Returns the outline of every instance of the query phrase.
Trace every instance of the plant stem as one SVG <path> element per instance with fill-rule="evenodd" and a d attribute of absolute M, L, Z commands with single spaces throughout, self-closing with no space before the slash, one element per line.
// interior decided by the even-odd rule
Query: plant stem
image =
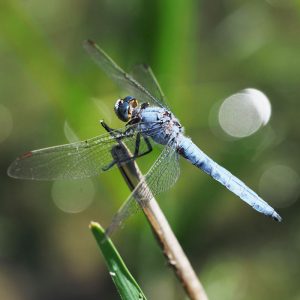
<path fill-rule="evenodd" d="M 195 300 L 208 300 L 208 298 L 203 287 L 184 252 L 173 232 L 166 218 L 153 195 L 150 193 L 148 194 L 152 196 L 146 202 L 141 205 L 137 198 L 136 200 L 140 205 L 164 254 L 169 264 L 173 269 L 177 277 L 183 286 L 190 299 Z M 131 191 L 132 191 L 143 178 L 142 174 L 134 160 L 130 160 L 125 164 L 118 164 L 118 167 L 123 177 Z M 115 146 L 112 150 L 112 154 L 115 159 L 128 157 L 132 157 L 131 153 L 124 143 L 120 140 L 118 140 L 118 146 Z M 101 123 L 107 131 L 112 132 L 110 128 L 105 123 Z"/>

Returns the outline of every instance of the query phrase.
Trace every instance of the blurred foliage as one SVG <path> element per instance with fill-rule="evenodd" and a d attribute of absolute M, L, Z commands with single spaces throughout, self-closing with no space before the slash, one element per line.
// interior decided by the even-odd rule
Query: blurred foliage
<path fill-rule="evenodd" d="M 271 164 L 283 164 L 291 167 L 299 174 L 299 152 L 300 38 L 300 3 L 295 0 L 236 1 L 232 0 L 202 1 L 157 1 L 117 0 L 97 1 L 69 0 L 39 1 L 3 0 L 0 5 L 0 44 L 1 66 L 0 71 L 1 109 L 0 131 L 1 141 L 0 220 L 0 299 L 114 299 L 118 297 L 96 248 L 87 226 L 92 219 L 108 224 L 112 216 L 129 192 L 117 169 L 93 179 L 95 195 L 93 204 L 81 214 L 68 214 L 58 209 L 52 200 L 52 182 L 17 181 L 7 177 L 6 170 L 9 164 L 16 156 L 25 151 L 68 142 L 64 134 L 65 123 L 82 139 L 104 133 L 98 121 L 103 118 L 112 128 L 123 125 L 111 114 L 114 102 L 120 95 L 116 88 L 95 65 L 82 48 L 82 41 L 91 37 L 117 62 L 126 70 L 137 63 L 146 62 L 151 65 L 175 113 L 185 126 L 187 134 L 208 154 L 258 191 L 260 177 Z M 299 279 L 300 275 L 300 241 L 299 200 L 278 210 L 284 218 L 283 224 L 277 224 L 253 211 L 229 192 L 188 163 L 182 161 L 182 176 L 174 188 L 160 197 L 160 202 L 183 247 L 204 284 L 210 299 L 274 299 L 300 299 Z M 131 219 L 120 234 L 113 237 L 149 299 L 184 299 L 184 294 L 170 270 L 165 266 L 164 259 L 142 215 Z M 250 137 L 238 140 L 229 139 L 219 130 L 213 112 L 222 99 L 237 91 L 249 87 L 255 87 L 265 92 L 272 102 L 272 117 L 269 125 Z M 139 161 L 141 165 L 154 160 L 151 156 Z"/>

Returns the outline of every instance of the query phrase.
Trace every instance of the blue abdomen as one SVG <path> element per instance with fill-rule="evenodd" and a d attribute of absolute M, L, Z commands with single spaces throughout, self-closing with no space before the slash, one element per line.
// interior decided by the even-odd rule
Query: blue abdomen
<path fill-rule="evenodd" d="M 238 196 L 252 207 L 259 212 L 271 217 L 277 221 L 281 221 L 281 218 L 277 212 L 266 202 L 262 199 L 252 190 L 247 186 L 240 180 L 210 158 L 202 151 L 189 139 L 181 135 L 178 148 L 178 153 L 180 154 L 188 160 L 194 165 L 199 168 L 226 187 L 229 190 Z"/>

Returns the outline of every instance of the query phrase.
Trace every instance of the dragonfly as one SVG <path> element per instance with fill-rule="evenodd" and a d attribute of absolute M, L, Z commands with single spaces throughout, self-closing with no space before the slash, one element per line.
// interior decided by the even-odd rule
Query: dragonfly
<path fill-rule="evenodd" d="M 160 144 L 163 149 L 144 177 L 137 185 L 116 215 L 107 231 L 110 234 L 132 214 L 137 202 L 146 203 L 151 199 L 149 193 L 155 196 L 160 193 L 167 190 L 175 184 L 180 175 L 179 157 L 182 157 L 223 185 L 255 210 L 280 222 L 282 218 L 273 208 L 244 183 L 204 153 L 189 137 L 185 136 L 183 126 L 170 109 L 160 86 L 150 66 L 143 64 L 137 66 L 128 74 L 112 60 L 95 42 L 88 40 L 84 42 L 84 47 L 95 62 L 119 87 L 127 92 L 128 96 L 117 100 L 114 107 L 115 115 L 121 120 L 127 124 L 123 127 L 90 139 L 78 142 L 30 151 L 17 158 L 8 168 L 8 175 L 15 178 L 41 180 L 80 179 L 94 176 L 111 169 L 116 165 L 125 164 L 151 152 L 154 144 Z M 119 146 L 120 142 L 124 143 L 130 151 L 130 156 L 116 158 L 112 153 L 112 149 Z M 103 127 L 108 127 L 104 122 Z"/>

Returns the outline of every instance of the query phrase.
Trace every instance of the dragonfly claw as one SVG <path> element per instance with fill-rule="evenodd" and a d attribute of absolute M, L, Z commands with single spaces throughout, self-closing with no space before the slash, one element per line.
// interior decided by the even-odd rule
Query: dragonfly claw
<path fill-rule="evenodd" d="M 116 161 L 114 160 L 106 166 L 102 168 L 102 171 L 107 171 L 113 167 L 116 163 Z"/>
<path fill-rule="evenodd" d="M 282 217 L 276 212 L 274 210 L 274 213 L 272 215 L 273 220 L 278 221 L 276 222 L 281 222 L 282 221 Z"/>

